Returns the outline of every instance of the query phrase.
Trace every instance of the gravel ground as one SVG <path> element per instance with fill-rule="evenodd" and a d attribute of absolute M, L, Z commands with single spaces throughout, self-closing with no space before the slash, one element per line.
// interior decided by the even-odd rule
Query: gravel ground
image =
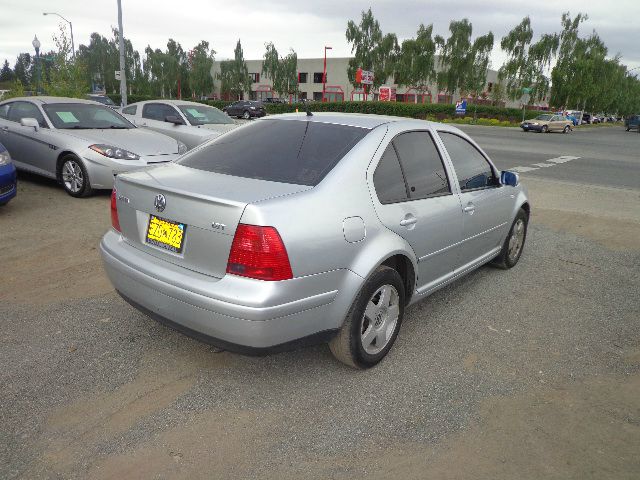
<path fill-rule="evenodd" d="M 387 358 L 373 370 L 354 371 L 336 362 L 325 345 L 257 359 L 215 350 L 161 326 L 123 303 L 105 280 L 95 246 L 108 225 L 108 195 L 85 200 L 72 199 L 50 182 L 23 175 L 18 198 L 0 211 L 0 262 L 5 274 L 0 300 L 0 478 L 361 478 L 618 478 L 636 478 L 640 469 L 640 244 L 580 234 L 587 222 L 607 229 L 606 219 L 585 217 L 583 224 L 562 229 L 562 205 L 546 205 L 542 213 L 534 213 L 525 252 L 517 268 L 507 271 L 484 267 L 408 309 L 398 340 Z M 531 196 L 555 186 L 539 182 Z M 621 198 L 611 190 L 611 209 Z M 639 220 L 625 233 L 637 234 Z"/>

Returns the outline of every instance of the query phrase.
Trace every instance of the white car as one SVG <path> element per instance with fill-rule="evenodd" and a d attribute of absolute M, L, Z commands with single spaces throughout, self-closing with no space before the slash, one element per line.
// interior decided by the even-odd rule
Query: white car
<path fill-rule="evenodd" d="M 122 114 L 138 127 L 145 128 L 170 136 L 184 143 L 191 149 L 238 126 L 232 119 L 219 109 L 200 103 L 178 100 L 163 100 L 137 102 L 121 109 Z"/>

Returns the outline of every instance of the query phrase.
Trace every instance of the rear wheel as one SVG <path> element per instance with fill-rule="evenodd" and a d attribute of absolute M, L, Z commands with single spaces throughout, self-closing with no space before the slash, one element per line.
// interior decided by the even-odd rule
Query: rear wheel
<path fill-rule="evenodd" d="M 571 129 L 570 126 L 566 125 L 563 130 L 563 133 L 569 133 Z"/>
<path fill-rule="evenodd" d="M 74 197 L 87 197 L 93 193 L 93 189 L 91 188 L 89 178 L 86 169 L 81 161 L 74 155 L 67 155 L 62 160 L 60 175 L 61 182 L 68 194 Z"/>
<path fill-rule="evenodd" d="M 337 359 L 350 366 L 357 368 L 369 368 L 381 361 L 391 348 L 397 336 L 402 320 L 404 312 L 405 293 L 403 281 L 397 271 L 385 266 L 379 266 L 364 284 L 348 313 L 342 328 L 337 336 L 333 338 L 329 344 L 330 350 Z"/>
<path fill-rule="evenodd" d="M 519 260 L 523 250 L 528 226 L 528 215 L 524 209 L 520 209 L 518 212 L 500 253 L 493 261 L 493 265 L 503 269 L 509 269 L 515 266 Z"/>
<path fill-rule="evenodd" d="M 251 117 L 250 111 L 246 110 L 243 113 L 242 118 L 246 120 L 250 119 Z"/>

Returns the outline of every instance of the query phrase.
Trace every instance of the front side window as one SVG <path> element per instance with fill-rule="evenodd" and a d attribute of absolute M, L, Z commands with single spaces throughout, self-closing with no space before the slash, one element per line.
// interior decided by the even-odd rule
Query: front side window
<path fill-rule="evenodd" d="M 60 129 L 127 129 L 136 128 L 131 123 L 111 108 L 100 105 L 88 103 L 53 103 L 42 106 L 47 116 L 55 128 Z"/>
<path fill-rule="evenodd" d="M 465 139 L 455 134 L 447 132 L 438 132 L 451 159 L 458 178 L 460 189 L 463 192 L 470 190 L 481 188 L 493 187 L 499 184 L 497 179 L 491 166 L 482 154 L 469 142 Z"/>
<path fill-rule="evenodd" d="M 286 120 L 262 120 L 232 131 L 214 140 L 204 147 L 186 154 L 177 163 L 193 168 L 227 175 L 286 183 L 313 186 L 318 184 L 336 165 L 370 130 L 363 128 L 310 121 Z"/>
<path fill-rule="evenodd" d="M 406 201 L 408 198 L 405 181 L 395 149 L 392 143 L 390 143 L 382 156 L 373 176 L 374 187 L 381 204 L 388 204 Z"/>
<path fill-rule="evenodd" d="M 191 125 L 220 124 L 234 124 L 233 120 L 228 117 L 224 112 L 216 108 L 204 105 L 189 105 L 179 105 L 178 107 L 185 116 Z"/>
<path fill-rule="evenodd" d="M 29 102 L 17 101 L 10 104 L 11 106 L 8 116 L 8 120 L 19 123 L 24 118 L 35 118 L 41 128 L 48 128 L 44 117 L 36 105 Z"/>
<path fill-rule="evenodd" d="M 144 105 L 142 112 L 142 117 L 145 118 L 164 122 L 167 116 L 179 116 L 177 111 L 172 106 L 160 103 L 149 103 Z"/>
<path fill-rule="evenodd" d="M 403 170 L 407 185 L 410 199 L 417 199 L 443 195 L 451 193 L 448 180 L 442 160 L 431 136 L 428 132 L 418 131 L 399 134 L 393 141 Z"/>

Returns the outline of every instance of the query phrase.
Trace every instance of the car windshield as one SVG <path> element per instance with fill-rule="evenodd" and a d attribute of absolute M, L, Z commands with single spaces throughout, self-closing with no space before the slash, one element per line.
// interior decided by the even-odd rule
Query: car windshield
<path fill-rule="evenodd" d="M 189 167 L 222 174 L 286 183 L 316 186 L 335 166 L 370 130 L 365 128 L 309 121 L 285 120 L 262 120 L 232 131 L 223 135 L 206 146 L 187 154 L 178 163 Z"/>
<path fill-rule="evenodd" d="M 45 104 L 43 108 L 54 127 L 58 129 L 129 129 L 136 127 L 112 109 L 101 105 L 78 103 L 56 103 L 54 104 Z"/>
<path fill-rule="evenodd" d="M 552 116 L 553 115 L 545 114 L 544 115 L 540 115 L 536 117 L 536 120 L 540 120 L 547 121 L 551 120 Z"/>
<path fill-rule="evenodd" d="M 191 125 L 220 124 L 234 124 L 233 120 L 220 110 L 216 108 L 204 105 L 178 105 L 178 107 L 186 117 Z"/>

